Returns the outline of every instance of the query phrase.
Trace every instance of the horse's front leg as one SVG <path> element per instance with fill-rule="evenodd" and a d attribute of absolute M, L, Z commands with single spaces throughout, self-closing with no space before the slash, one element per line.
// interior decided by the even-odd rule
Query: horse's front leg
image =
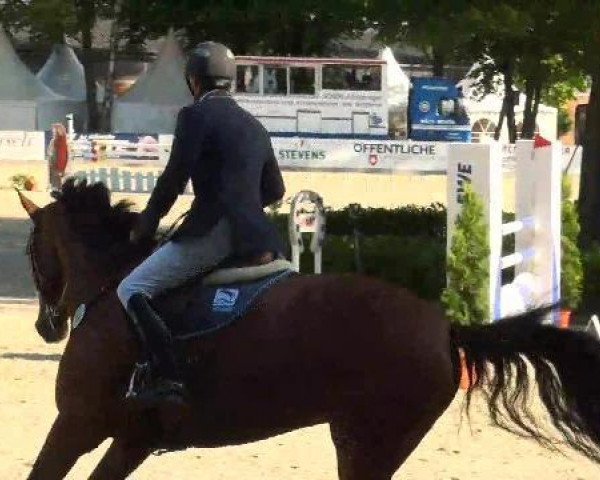
<path fill-rule="evenodd" d="M 83 418 L 61 413 L 57 416 L 28 478 L 30 480 L 59 480 L 64 478 L 76 462 L 79 457 L 97 447 L 106 437 L 104 431 L 97 425 Z"/>
<path fill-rule="evenodd" d="M 150 447 L 133 443 L 125 439 L 119 438 L 115 438 L 99 464 L 89 478 L 89 480 L 123 480 L 139 466 L 149 456 L 152 451 Z"/>

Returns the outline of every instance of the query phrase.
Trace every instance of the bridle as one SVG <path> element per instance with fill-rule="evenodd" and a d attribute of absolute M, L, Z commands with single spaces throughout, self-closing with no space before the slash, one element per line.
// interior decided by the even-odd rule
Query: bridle
<path fill-rule="evenodd" d="M 36 289 L 40 300 L 40 313 L 42 320 L 46 322 L 52 331 L 56 331 L 59 325 L 57 321 L 64 312 L 64 299 L 68 284 L 66 281 L 59 296 L 56 301 L 48 301 L 48 298 L 53 298 L 59 290 L 63 278 L 60 274 L 55 277 L 48 277 L 41 271 L 38 260 L 39 257 L 36 246 L 36 239 L 39 233 L 34 223 L 26 247 L 26 253 L 29 259 L 32 277 Z M 80 305 L 88 309 L 96 304 L 106 296 L 114 291 L 122 279 L 119 274 L 117 277 L 110 279 L 89 299 L 84 304 Z M 167 231 L 158 242 L 158 247 L 169 241 L 172 233 L 183 218 L 189 214 L 190 209 L 178 217 Z M 73 314 L 77 315 L 77 311 Z"/>
<path fill-rule="evenodd" d="M 43 317 L 53 331 L 57 329 L 57 321 L 60 317 L 63 298 L 67 287 L 66 282 L 59 297 L 54 303 L 47 300 L 53 292 L 57 291 L 57 286 L 63 279 L 59 276 L 55 278 L 50 278 L 44 275 L 40 270 L 37 258 L 36 244 L 35 240 L 38 233 L 34 224 L 27 245 L 26 250 L 29 260 L 34 284 L 41 302 L 42 311 L 41 312 Z"/>

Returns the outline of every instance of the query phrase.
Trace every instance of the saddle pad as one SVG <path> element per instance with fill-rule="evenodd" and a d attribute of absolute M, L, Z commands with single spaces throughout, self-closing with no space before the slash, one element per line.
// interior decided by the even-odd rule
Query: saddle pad
<path fill-rule="evenodd" d="M 203 287 L 200 291 L 198 296 L 191 299 L 187 304 L 182 315 L 168 320 L 169 326 L 177 339 L 185 339 L 210 333 L 230 325 L 244 315 L 258 297 L 275 284 L 295 273 L 293 270 L 283 270 L 254 281 L 247 281 Z"/>

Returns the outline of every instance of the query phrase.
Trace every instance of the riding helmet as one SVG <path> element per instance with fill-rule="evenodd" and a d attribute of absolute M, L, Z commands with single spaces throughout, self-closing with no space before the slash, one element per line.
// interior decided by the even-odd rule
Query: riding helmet
<path fill-rule="evenodd" d="M 188 86 L 191 90 L 190 78 L 196 78 L 202 81 L 203 89 L 212 88 L 229 88 L 235 77 L 236 68 L 234 55 L 229 48 L 222 44 L 210 41 L 199 43 L 190 54 L 186 67 L 185 75 Z"/>

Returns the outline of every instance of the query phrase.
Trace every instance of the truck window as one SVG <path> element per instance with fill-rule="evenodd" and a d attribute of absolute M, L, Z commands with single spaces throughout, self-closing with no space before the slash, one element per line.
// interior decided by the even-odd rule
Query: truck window
<path fill-rule="evenodd" d="M 265 95 L 287 95 L 287 68 L 280 66 L 264 66 L 263 79 L 263 91 Z"/>
<path fill-rule="evenodd" d="M 315 69 L 311 67 L 290 67 L 290 94 L 296 94 L 315 95 Z"/>
<path fill-rule="evenodd" d="M 246 93 L 259 94 L 259 65 L 238 65 L 236 69 L 236 91 L 239 93 Z"/>
<path fill-rule="evenodd" d="M 363 91 L 381 91 L 381 66 L 377 65 L 370 66 L 340 65 L 323 65 L 323 89 L 340 90 Z"/>
<path fill-rule="evenodd" d="M 442 98 L 438 103 L 438 107 L 437 111 L 439 116 L 446 117 L 453 116 L 458 109 L 457 105 L 455 105 L 455 99 Z"/>

